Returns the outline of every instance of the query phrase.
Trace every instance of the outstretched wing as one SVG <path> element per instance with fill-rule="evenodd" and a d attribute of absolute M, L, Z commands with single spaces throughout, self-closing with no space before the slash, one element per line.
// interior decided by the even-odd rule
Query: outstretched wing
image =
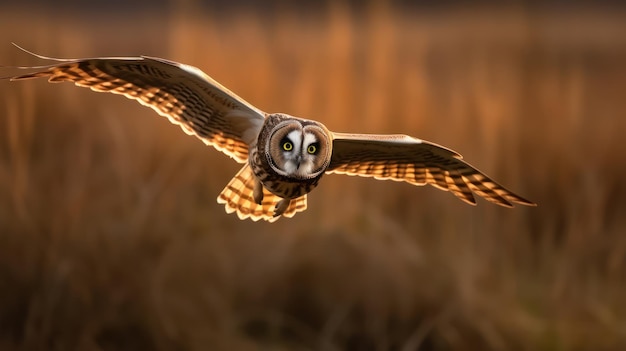
<path fill-rule="evenodd" d="M 173 123 L 179 125 L 188 134 L 197 136 L 205 143 L 213 146 L 241 163 L 246 163 L 248 156 L 248 145 L 253 142 L 264 122 L 265 114 L 230 91 L 195 67 L 158 58 L 148 57 L 65 59 L 50 58 L 31 53 L 39 58 L 55 61 L 52 65 L 33 67 L 19 67 L 31 72 L 11 77 L 4 77 L 13 80 L 46 77 L 51 82 L 72 82 L 78 86 L 87 87 L 98 92 L 106 92 L 123 95 L 153 109 L 162 116 L 166 117 Z"/>
<path fill-rule="evenodd" d="M 451 192 L 462 200 L 470 204 L 476 204 L 473 192 L 496 204 L 507 207 L 512 207 L 512 203 L 534 206 L 537 205 L 509 191 L 469 164 L 462 160 L 462 156 L 453 151 L 438 145 L 404 135 L 376 135 L 333 133 L 333 148 L 332 159 L 326 172 L 403 181 L 416 185 L 430 184 L 442 190 Z"/>

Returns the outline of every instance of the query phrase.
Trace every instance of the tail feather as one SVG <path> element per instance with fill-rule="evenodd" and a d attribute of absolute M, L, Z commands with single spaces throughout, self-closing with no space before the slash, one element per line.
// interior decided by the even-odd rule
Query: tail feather
<path fill-rule="evenodd" d="M 273 216 L 276 204 L 283 199 L 271 193 L 264 188 L 263 191 L 264 196 L 261 206 L 254 201 L 253 191 L 256 179 L 249 165 L 246 164 L 231 180 L 217 198 L 217 202 L 225 205 L 225 209 L 227 213 L 232 213 L 236 212 L 240 219 L 244 219 L 249 218 L 255 221 L 262 219 L 269 222 L 273 222 L 282 216 Z M 292 217 L 298 212 L 304 211 L 307 207 L 306 195 L 292 200 L 288 207 L 282 215 L 285 217 Z"/>

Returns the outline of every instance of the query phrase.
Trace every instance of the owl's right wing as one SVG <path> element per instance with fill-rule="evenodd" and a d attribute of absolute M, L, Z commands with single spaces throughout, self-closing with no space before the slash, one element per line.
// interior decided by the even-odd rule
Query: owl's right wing
<path fill-rule="evenodd" d="M 188 134 L 196 136 L 208 145 L 211 145 L 241 163 L 246 163 L 248 156 L 248 147 L 256 138 L 263 125 L 265 114 L 230 91 L 197 68 L 187 65 L 159 58 L 147 57 L 66 59 L 51 58 L 31 53 L 39 58 L 55 61 L 53 65 L 18 68 L 28 70 L 29 73 L 8 77 L 12 80 L 46 77 L 51 82 L 73 82 L 76 86 L 86 87 L 98 92 L 106 92 L 123 95 L 153 109 L 160 115 L 166 117 L 173 123 L 178 125 Z"/>
<path fill-rule="evenodd" d="M 331 161 L 326 172 L 377 178 L 408 182 L 414 185 L 421 185 L 430 184 L 442 190 L 451 192 L 462 200 L 470 204 L 476 204 L 473 192 L 496 204 L 507 207 L 512 207 L 512 202 L 530 206 L 537 205 L 509 191 L 463 160 L 461 155 L 439 145 L 404 135 L 378 135 L 333 133 L 333 149 Z"/>

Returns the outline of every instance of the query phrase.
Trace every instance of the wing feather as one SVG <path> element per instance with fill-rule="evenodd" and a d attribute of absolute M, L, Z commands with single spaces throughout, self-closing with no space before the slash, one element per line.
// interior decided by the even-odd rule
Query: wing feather
<path fill-rule="evenodd" d="M 245 165 L 230 181 L 217 198 L 217 202 L 225 205 L 225 209 L 227 213 L 236 213 L 241 220 L 249 218 L 256 222 L 261 219 L 269 222 L 273 222 L 277 220 L 282 216 L 289 218 L 293 217 L 296 213 L 306 210 L 307 206 L 307 196 L 305 195 L 295 199 L 292 199 L 288 207 L 281 216 L 273 216 L 276 206 L 282 199 L 268 191 L 267 189 L 263 189 L 264 196 L 261 204 L 257 204 L 254 200 L 254 185 L 256 179 L 249 165 Z"/>
<path fill-rule="evenodd" d="M 151 108 L 160 115 L 166 117 L 173 123 L 178 125 L 188 134 L 196 136 L 208 145 L 211 145 L 241 163 L 246 163 L 248 156 L 248 148 L 260 130 L 266 114 L 245 101 L 195 67 L 159 58 L 147 57 L 67 59 L 56 59 L 33 54 L 41 59 L 54 60 L 55 64 L 44 66 L 18 67 L 32 72 L 5 78 L 16 80 L 45 77 L 51 82 L 72 82 L 77 86 L 89 88 L 94 91 L 118 94 L 137 101 L 143 105 Z"/>
<path fill-rule="evenodd" d="M 507 207 L 512 207 L 512 203 L 534 206 L 537 205 L 509 191 L 463 160 L 460 154 L 439 145 L 404 135 L 380 135 L 333 133 L 333 149 L 332 158 L 326 173 L 335 173 L 407 182 L 418 186 L 428 184 L 445 191 L 449 191 L 465 202 L 471 204 L 476 204 L 473 192 L 493 203 Z"/>

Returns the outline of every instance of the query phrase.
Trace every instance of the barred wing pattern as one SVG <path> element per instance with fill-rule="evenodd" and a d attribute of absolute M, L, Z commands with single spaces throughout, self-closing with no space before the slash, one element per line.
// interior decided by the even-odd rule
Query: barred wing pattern
<path fill-rule="evenodd" d="M 335 173 L 401 181 L 407 182 L 414 185 L 423 185 L 430 184 L 442 190 L 451 192 L 465 202 L 474 205 L 476 204 L 473 192 L 496 204 L 507 207 L 512 207 L 514 203 L 531 206 L 535 204 L 509 191 L 463 160 L 461 155 L 441 146 L 404 135 L 377 135 L 333 133 L 333 154 L 327 173 Z"/>
<path fill-rule="evenodd" d="M 230 91 L 195 67 L 158 58 L 146 57 L 70 59 L 54 59 L 31 53 L 40 58 L 59 62 L 46 66 L 19 68 L 33 70 L 33 72 L 12 77 L 11 80 L 47 77 L 50 82 L 72 82 L 78 86 L 87 87 L 98 92 L 106 92 L 123 95 L 153 109 L 158 113 L 178 125 L 188 134 L 197 136 L 205 143 L 214 147 L 241 163 L 247 162 L 248 154 L 248 146 L 258 134 L 263 125 L 265 114 Z"/>
<path fill-rule="evenodd" d="M 274 210 L 278 202 L 283 199 L 273 194 L 264 188 L 263 191 L 264 195 L 262 203 L 259 205 L 254 201 L 253 192 L 254 186 L 256 179 L 252 170 L 249 165 L 245 165 L 235 176 L 218 196 L 217 202 L 225 205 L 226 213 L 231 213 L 236 212 L 239 218 L 244 219 L 249 218 L 255 221 L 262 219 L 271 222 L 276 221 L 279 217 L 274 215 Z M 307 195 L 291 200 L 289 206 L 281 216 L 288 217 L 292 217 L 298 212 L 306 210 L 307 206 Z"/>

